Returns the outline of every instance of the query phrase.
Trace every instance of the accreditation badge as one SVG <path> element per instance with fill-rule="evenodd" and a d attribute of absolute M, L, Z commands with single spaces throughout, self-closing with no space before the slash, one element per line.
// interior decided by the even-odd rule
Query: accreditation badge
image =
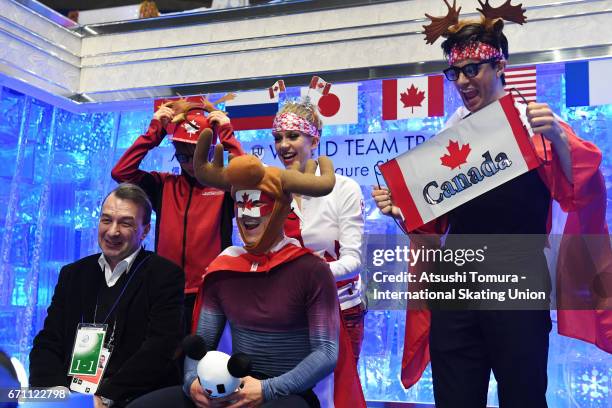
<path fill-rule="evenodd" d="M 82 323 L 77 326 L 77 330 L 68 375 L 72 376 L 77 375 L 95 376 L 103 347 L 107 329 L 107 325 L 103 324 L 84 324 Z"/>
<path fill-rule="evenodd" d="M 99 360 L 96 366 L 96 374 L 92 376 L 80 375 L 75 375 L 71 381 L 70 388 L 73 391 L 86 394 L 95 394 L 103 376 L 111 354 L 111 349 L 105 346 L 101 351 Z"/>

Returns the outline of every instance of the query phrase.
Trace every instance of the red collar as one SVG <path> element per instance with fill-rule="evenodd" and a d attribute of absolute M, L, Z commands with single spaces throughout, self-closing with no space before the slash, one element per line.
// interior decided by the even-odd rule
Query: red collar
<path fill-rule="evenodd" d="M 298 241 L 286 238 L 273 250 L 265 254 L 257 255 L 249 253 L 242 247 L 233 246 L 226 249 L 214 260 L 210 263 L 204 274 L 204 278 L 213 272 L 223 270 L 237 272 L 267 272 L 277 266 L 312 252 L 300 246 Z"/>

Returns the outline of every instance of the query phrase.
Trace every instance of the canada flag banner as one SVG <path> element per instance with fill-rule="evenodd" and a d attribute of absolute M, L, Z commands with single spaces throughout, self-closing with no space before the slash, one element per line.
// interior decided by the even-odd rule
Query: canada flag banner
<path fill-rule="evenodd" d="M 426 223 L 532 169 L 538 167 L 540 163 L 530 139 L 529 135 L 514 104 L 513 96 L 509 94 L 460 121 L 457 125 L 447 128 L 426 142 L 380 166 L 380 170 L 392 194 L 394 204 L 400 208 L 409 231 L 416 229 Z"/>

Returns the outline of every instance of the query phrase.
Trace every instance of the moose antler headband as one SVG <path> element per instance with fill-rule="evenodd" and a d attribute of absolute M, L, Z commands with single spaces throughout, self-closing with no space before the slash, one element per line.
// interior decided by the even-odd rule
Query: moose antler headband
<path fill-rule="evenodd" d="M 429 25 L 423 26 L 425 35 L 425 40 L 427 44 L 433 44 L 440 36 L 446 37 L 458 31 L 462 26 L 459 21 L 459 13 L 462 7 L 456 8 L 456 0 L 453 0 L 453 6 L 449 4 L 448 0 L 444 0 L 448 10 L 447 15 L 442 17 L 435 17 L 426 13 L 425 16 L 432 21 Z M 521 25 L 526 22 L 525 9 L 523 9 L 522 4 L 515 5 L 511 5 L 511 0 L 507 0 L 500 6 L 495 8 L 490 5 L 488 0 L 483 1 L 478 0 L 481 7 L 476 9 L 482 16 L 483 20 L 481 24 L 488 28 L 493 26 L 496 20 L 500 19 L 514 22 Z"/>
<path fill-rule="evenodd" d="M 207 153 L 211 144 L 212 132 L 206 128 L 200 135 L 194 156 L 194 165 L 196 178 L 200 183 L 225 190 L 231 190 L 233 196 L 241 190 L 258 190 L 272 198 L 274 202 L 270 215 L 269 221 L 258 241 L 247 243 L 244 231 L 239 222 L 238 226 L 240 233 L 245 243 L 244 247 L 247 252 L 258 254 L 267 252 L 272 246 L 278 236 L 282 231 L 285 220 L 290 211 L 291 193 L 301 194 L 316 197 L 325 195 L 331 192 L 335 183 L 334 169 L 331 160 L 323 156 L 319 157 L 320 176 L 315 175 L 317 164 L 312 160 L 308 160 L 304 173 L 296 169 L 300 166 L 285 170 L 271 166 L 265 167 L 258 158 L 252 155 L 242 155 L 231 160 L 226 169 L 223 164 L 223 148 L 221 144 L 216 144 L 213 162 L 208 162 Z"/>
<path fill-rule="evenodd" d="M 227 168 L 223 166 L 223 147 L 220 143 L 215 146 L 213 162 L 208 162 L 207 155 L 212 141 L 212 133 L 211 129 L 205 129 L 201 134 L 197 144 L 194 156 L 194 166 L 196 178 L 202 184 L 228 191 L 232 188 L 254 188 L 263 183 L 270 177 L 278 178 L 282 192 L 286 194 L 295 193 L 315 197 L 322 196 L 330 193 L 334 186 L 335 180 L 333 165 L 330 159 L 324 156 L 319 157 L 320 176 L 315 176 L 316 162 L 308 160 L 304 173 L 294 169 L 281 170 L 275 167 L 264 167 L 256 157 L 251 155 L 238 156 L 231 161 Z"/>

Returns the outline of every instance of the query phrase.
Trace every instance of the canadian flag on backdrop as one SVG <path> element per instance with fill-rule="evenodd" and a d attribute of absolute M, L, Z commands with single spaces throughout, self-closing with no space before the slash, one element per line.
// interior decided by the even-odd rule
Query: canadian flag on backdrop
<path fill-rule="evenodd" d="M 358 84 L 334 84 L 329 90 L 327 94 L 322 95 L 308 87 L 301 87 L 301 97 L 309 96 L 312 102 L 318 109 L 321 118 L 324 125 L 354 124 L 358 122 Z"/>
<path fill-rule="evenodd" d="M 285 92 L 286 89 L 285 86 L 284 80 L 277 80 L 272 86 L 268 88 L 270 99 L 274 99 L 278 97 L 281 92 Z"/>
<path fill-rule="evenodd" d="M 310 83 L 309 88 L 313 89 L 320 93 L 320 94 L 325 95 L 329 93 L 332 84 L 328 82 L 317 76 L 313 76 Z"/>
<path fill-rule="evenodd" d="M 405 78 L 386 80 L 383 81 L 382 104 L 382 112 L 383 120 L 392 120 L 416 118 L 444 115 L 444 82 L 442 76 L 438 75 L 436 76 Z"/>
<path fill-rule="evenodd" d="M 462 204 L 538 166 L 539 162 L 526 129 L 515 106 L 511 95 L 507 95 L 460 121 L 457 125 L 447 128 L 426 142 L 380 166 L 380 170 L 394 197 L 394 203 L 400 208 L 409 232 L 448 212 Z"/>

